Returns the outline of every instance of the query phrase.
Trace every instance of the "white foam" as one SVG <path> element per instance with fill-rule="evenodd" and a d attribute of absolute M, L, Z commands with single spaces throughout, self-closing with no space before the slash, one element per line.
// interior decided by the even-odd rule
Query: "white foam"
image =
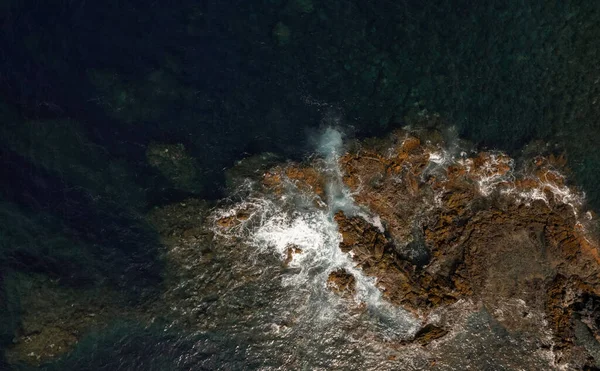
<path fill-rule="evenodd" d="M 451 155 L 448 151 L 438 150 L 440 151 L 433 152 L 429 154 L 429 162 L 439 166 L 444 166 L 451 163 L 453 161 L 453 157 Z"/>
<path fill-rule="evenodd" d="M 473 167 L 473 158 L 461 159 L 456 162 L 463 166 L 464 166 L 466 170 L 476 182 L 480 193 L 484 196 L 489 196 L 497 189 L 499 185 L 514 180 L 514 160 L 503 154 L 498 152 L 489 154 L 489 160 L 484 163 L 482 168 L 475 170 Z M 509 166 L 509 170 L 504 173 L 499 172 L 499 167 Z"/>
<path fill-rule="evenodd" d="M 287 214 L 282 210 L 264 222 L 251 237 L 250 242 L 264 252 L 271 248 L 283 260 L 287 258 L 288 249 L 292 246 L 300 248 L 302 252 L 294 254 L 288 266 L 299 270 L 296 274 L 283 277 L 284 286 L 300 287 L 311 286 L 315 289 L 322 290 L 321 294 L 332 295 L 327 287 L 328 276 L 333 271 L 341 268 L 353 275 L 356 280 L 356 294 L 354 299 L 358 303 L 365 303 L 371 312 L 380 317 L 386 324 L 382 328 L 385 336 L 391 338 L 414 332 L 420 323 L 411 314 L 384 301 L 381 292 L 377 287 L 375 278 L 365 276 L 361 270 L 356 268 L 351 255 L 343 252 L 339 248 L 342 238 L 338 230 L 337 224 L 328 211 L 324 210 L 313 210 L 302 213 L 294 212 Z"/>
<path fill-rule="evenodd" d="M 335 129 L 328 127 L 324 132 L 319 138 L 317 151 L 328 160 L 340 155 L 343 143 L 342 137 L 342 133 Z"/>
<path fill-rule="evenodd" d="M 384 301 L 374 278 L 365 276 L 361 270 L 356 268 L 351 255 L 342 251 L 339 246 L 343 240 L 333 216 L 341 209 L 347 216 L 360 216 L 384 232 L 380 217 L 372 215 L 355 204 L 350 191 L 343 183 L 338 161 L 342 145 L 342 133 L 330 128 L 323 133 L 319 143 L 319 152 L 324 158 L 322 171 L 328 179 L 326 189 L 328 203 L 326 208 L 309 207 L 309 202 L 299 209 L 291 200 L 298 197 L 299 190 L 291 182 L 289 187 L 284 187 L 290 193 L 277 198 L 267 195 L 256 195 L 249 197 L 227 209 L 215 212 L 214 220 L 225 217 L 233 217 L 243 211 L 245 218 L 227 229 L 221 229 L 218 234 L 226 238 L 241 237 L 248 243 L 256 248 L 259 253 L 273 252 L 283 261 L 289 260 L 288 248 L 302 250 L 292 254 L 287 267 L 295 269 L 295 274 L 282 275 L 282 284 L 287 287 L 310 287 L 315 293 L 314 298 L 336 297 L 327 287 L 328 276 L 332 271 L 343 268 L 356 278 L 356 290 L 355 301 L 366 304 L 369 310 L 384 322 L 385 336 L 396 337 L 414 333 L 420 322 L 411 314 Z M 325 320 L 332 313 L 330 308 L 323 315 Z"/>
<path fill-rule="evenodd" d="M 542 201 L 551 208 L 550 202 L 552 198 L 555 203 L 569 205 L 576 217 L 584 202 L 585 196 L 583 192 L 579 193 L 565 185 L 556 184 L 545 176 L 541 178 L 537 177 L 533 179 L 537 184 L 536 187 L 528 189 L 517 189 L 514 185 L 501 190 L 501 194 L 512 196 L 519 202 L 529 206 L 535 201 Z M 553 174 L 555 178 L 560 179 L 564 177 L 556 171 L 549 170 L 548 172 Z"/>
<path fill-rule="evenodd" d="M 272 250 L 284 261 L 287 257 L 288 248 L 295 247 L 302 249 L 300 253 L 294 255 L 288 266 L 302 269 L 298 274 L 286 277 L 285 285 L 303 285 L 309 283 L 312 279 L 311 275 L 317 270 L 324 271 L 330 268 L 345 266 L 347 262 L 345 257 L 340 250 L 331 248 L 333 246 L 339 246 L 341 239 L 337 227 L 328 214 L 322 211 L 314 210 L 304 213 L 294 212 L 288 215 L 285 211 L 280 210 L 265 221 L 250 237 L 249 242 L 263 251 Z"/>

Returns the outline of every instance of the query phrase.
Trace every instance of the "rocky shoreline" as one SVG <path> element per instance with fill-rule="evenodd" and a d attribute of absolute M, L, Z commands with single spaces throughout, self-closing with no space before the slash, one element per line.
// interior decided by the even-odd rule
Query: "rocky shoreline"
<path fill-rule="evenodd" d="M 426 346 L 432 341 L 443 343 L 452 336 L 451 323 L 433 319 L 439 310 L 468 302 L 469 311 L 485 310 L 505 330 L 528 339 L 538 353 L 551 352 L 551 365 L 581 365 L 592 367 L 600 365 L 596 358 L 600 337 L 597 307 L 600 300 L 600 262 L 596 237 L 590 230 L 597 220 L 593 213 L 582 209 L 583 196 L 566 184 L 564 161 L 554 156 L 534 157 L 517 168 L 514 160 L 501 152 L 450 153 L 439 133 L 396 131 L 386 139 L 355 144 L 339 161 L 343 179 L 356 203 L 378 219 L 336 212 L 335 217 L 342 239 L 339 248 L 352 257 L 356 266 L 366 275 L 376 278 L 377 285 L 389 302 L 409 310 L 423 320 L 422 329 L 414 335 L 413 342 Z M 313 194 L 316 204 L 325 203 L 326 176 L 318 170 L 323 167 L 316 161 L 304 165 L 294 164 L 274 168 L 263 176 L 264 192 L 280 193 L 290 182 L 303 192 Z M 344 271 L 332 271 L 329 277 L 330 288 L 344 296 L 352 295 L 355 277 Z M 248 216 L 217 220 L 221 228 L 226 229 Z"/>

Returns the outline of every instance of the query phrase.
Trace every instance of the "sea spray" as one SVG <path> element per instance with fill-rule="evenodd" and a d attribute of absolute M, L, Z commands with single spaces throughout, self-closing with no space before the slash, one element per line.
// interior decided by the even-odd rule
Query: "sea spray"
<path fill-rule="evenodd" d="M 318 152 L 325 158 L 325 174 L 327 174 L 327 189 L 329 221 L 332 229 L 338 230 L 338 226 L 333 217 L 337 212 L 342 211 L 348 216 L 359 216 L 375 226 L 383 233 L 384 229 L 378 216 L 370 213 L 356 204 L 349 189 L 343 184 L 342 173 L 339 164 L 339 158 L 342 154 L 343 146 L 343 134 L 338 130 L 331 128 L 327 128 L 322 135 L 319 143 Z M 354 263 L 349 255 L 340 251 L 339 246 L 341 237 L 338 231 L 336 243 L 327 247 L 337 252 L 340 257 L 335 263 L 330 265 L 328 272 L 342 267 L 356 278 L 356 300 L 366 304 L 371 314 L 375 316 L 382 325 L 381 329 L 386 331 L 386 337 L 392 337 L 399 332 L 405 332 L 408 328 L 412 331 L 416 330 L 418 321 L 407 312 L 400 308 L 395 307 L 384 301 L 380 290 L 376 285 L 375 279 L 365 276 L 361 270 L 356 268 Z"/>

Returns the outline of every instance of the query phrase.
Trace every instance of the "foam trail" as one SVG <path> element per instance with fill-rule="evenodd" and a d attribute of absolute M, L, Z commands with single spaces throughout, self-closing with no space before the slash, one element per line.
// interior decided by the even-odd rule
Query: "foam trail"
<path fill-rule="evenodd" d="M 360 216 L 383 229 L 377 217 L 373 217 L 356 205 L 349 190 L 343 183 L 341 170 L 338 163 L 343 149 L 343 134 L 332 128 L 328 128 L 319 139 L 317 151 L 324 159 L 323 171 L 327 177 L 326 193 L 328 202 L 327 210 L 314 210 L 303 213 L 294 213 L 290 216 L 277 216 L 271 219 L 260 228 L 255 236 L 259 239 L 261 244 L 267 244 L 275 247 L 282 256 L 289 245 L 299 246 L 303 252 L 294 256 L 290 266 L 301 268 L 301 273 L 292 278 L 296 284 L 313 284 L 326 290 L 326 284 L 329 273 L 336 269 L 343 268 L 356 277 L 356 300 L 366 304 L 370 312 L 378 320 L 381 329 L 385 329 L 389 337 L 414 331 L 418 322 L 407 312 L 384 301 L 374 278 L 365 276 L 361 270 L 356 268 L 350 255 L 341 251 L 339 246 L 342 239 L 334 218 L 335 213 L 342 211 L 349 216 Z M 303 272 L 321 272 L 312 278 Z"/>
<path fill-rule="evenodd" d="M 339 158 L 343 150 L 343 134 L 338 130 L 328 127 L 320 137 L 317 143 L 317 152 L 323 157 L 324 161 L 322 171 L 327 175 L 328 181 L 326 185 L 326 191 L 328 208 L 332 217 L 336 212 L 341 210 L 348 214 L 355 214 L 359 212 L 359 209 L 351 198 L 350 192 L 344 185 L 342 179 L 342 174 L 338 164 Z"/>
<path fill-rule="evenodd" d="M 339 160 L 342 150 L 342 134 L 334 129 L 328 127 L 321 138 L 319 151 L 325 158 L 329 176 L 327 189 L 329 217 L 338 237 L 337 242 L 329 247 L 340 256 L 335 265 L 340 266 L 353 274 L 356 279 L 357 300 L 366 303 L 371 313 L 378 317 L 385 326 L 381 327 L 389 331 L 388 336 L 392 337 L 397 328 L 397 324 L 407 322 L 409 315 L 406 311 L 396 308 L 383 300 L 381 292 L 377 287 L 375 279 L 371 277 L 366 277 L 361 270 L 356 268 L 350 256 L 339 249 L 340 237 L 337 224 L 333 219 L 333 215 L 339 211 L 343 211 L 347 216 L 359 216 L 378 227 L 383 233 L 383 227 L 377 216 L 372 216 L 356 204 L 349 189 L 343 183 L 341 170 L 339 166 Z M 417 324 L 415 320 L 413 327 Z"/>

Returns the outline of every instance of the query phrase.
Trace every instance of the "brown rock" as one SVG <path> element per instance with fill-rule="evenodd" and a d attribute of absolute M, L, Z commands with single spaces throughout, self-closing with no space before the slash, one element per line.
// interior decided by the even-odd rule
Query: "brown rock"
<path fill-rule="evenodd" d="M 330 272 L 328 279 L 327 284 L 329 288 L 339 295 L 343 297 L 353 297 L 356 293 L 356 280 L 354 276 L 343 268 Z"/>
<path fill-rule="evenodd" d="M 576 216 L 571 205 L 563 204 L 560 196 L 553 193 L 557 189 L 567 192 L 565 177 L 555 170 L 557 166 L 564 166 L 564 158 L 538 158 L 533 164 L 535 168 L 524 170 L 521 178 L 513 170 L 513 161 L 506 154 L 483 152 L 450 165 L 445 172 L 431 176 L 426 173 L 429 155 L 438 149 L 406 134 L 402 142 L 392 135 L 391 142 L 361 147 L 360 153 L 346 154 L 340 161 L 346 185 L 354 191 L 354 199 L 379 216 L 386 226 L 386 234 L 382 233 L 363 219 L 338 213 L 335 217 L 343 240 L 340 245 L 342 251 L 351 252 L 355 261 L 365 274 L 376 277 L 385 298 L 417 313 L 425 314 L 432 309 L 466 298 L 479 302 L 494 313 L 503 326 L 512 331 L 522 331 L 541 337 L 544 331 L 529 313 L 546 313 L 557 346 L 565 350 L 565 357 L 580 357 L 583 348 L 576 346 L 573 317 L 583 311 L 583 302 L 597 296 L 600 291 L 600 257 L 598 245 Z M 421 267 L 414 267 L 403 252 L 414 238 L 415 224 L 424 237 L 423 248 L 429 250 L 431 258 Z M 536 200 L 523 201 L 513 195 L 536 191 L 548 201 Z M 432 336 L 445 333 L 431 330 L 431 335 L 420 334 L 414 341 L 427 343 Z M 595 320 L 587 319 L 587 325 L 594 336 L 600 338 Z M 523 306 L 523 311 L 506 310 L 508 302 Z M 482 195 L 482 184 L 492 195 Z M 397 155 L 386 157 L 382 149 Z"/>
<path fill-rule="evenodd" d="M 380 217 L 385 232 L 362 218 L 338 212 L 335 217 L 342 239 L 339 249 L 349 254 L 365 275 L 374 277 L 385 299 L 424 318 L 434 311 L 440 311 L 461 300 L 486 309 L 504 329 L 540 340 L 544 345 L 562 351 L 563 362 L 587 357 L 585 348 L 577 344 L 576 327 L 584 325 L 596 339 L 600 339 L 600 320 L 592 314 L 600 302 L 600 255 L 597 242 L 582 218 L 575 192 L 568 188 L 565 176 L 557 170 L 565 165 L 564 157 L 539 157 L 516 172 L 512 158 L 499 152 L 482 152 L 456 160 L 444 166 L 429 160 L 444 152 L 439 134 L 426 133 L 434 141 L 398 130 L 385 140 L 369 140 L 339 159 L 344 184 L 352 191 L 355 202 Z M 323 201 L 325 179 L 316 160 L 314 164 L 290 165 L 273 169 L 264 176 L 264 187 L 273 192 L 282 192 L 284 182 Z M 353 293 L 356 280 L 347 271 L 334 271 L 329 277 L 329 284 L 336 292 Z M 424 346 L 448 333 L 443 327 L 428 325 L 417 334 L 414 341 Z M 236 216 L 217 223 L 226 226 L 240 219 Z M 288 249 L 286 263 L 290 262 L 296 250 Z"/>
<path fill-rule="evenodd" d="M 442 328 L 436 326 L 432 324 L 428 324 L 420 329 L 416 334 L 413 341 L 423 346 L 427 345 L 433 341 L 439 339 L 448 334 L 448 331 Z"/>
<path fill-rule="evenodd" d="M 283 263 L 284 267 L 287 267 L 292 260 L 294 255 L 302 253 L 302 249 L 294 245 L 292 245 L 288 247 L 286 251 L 286 258 Z"/>

